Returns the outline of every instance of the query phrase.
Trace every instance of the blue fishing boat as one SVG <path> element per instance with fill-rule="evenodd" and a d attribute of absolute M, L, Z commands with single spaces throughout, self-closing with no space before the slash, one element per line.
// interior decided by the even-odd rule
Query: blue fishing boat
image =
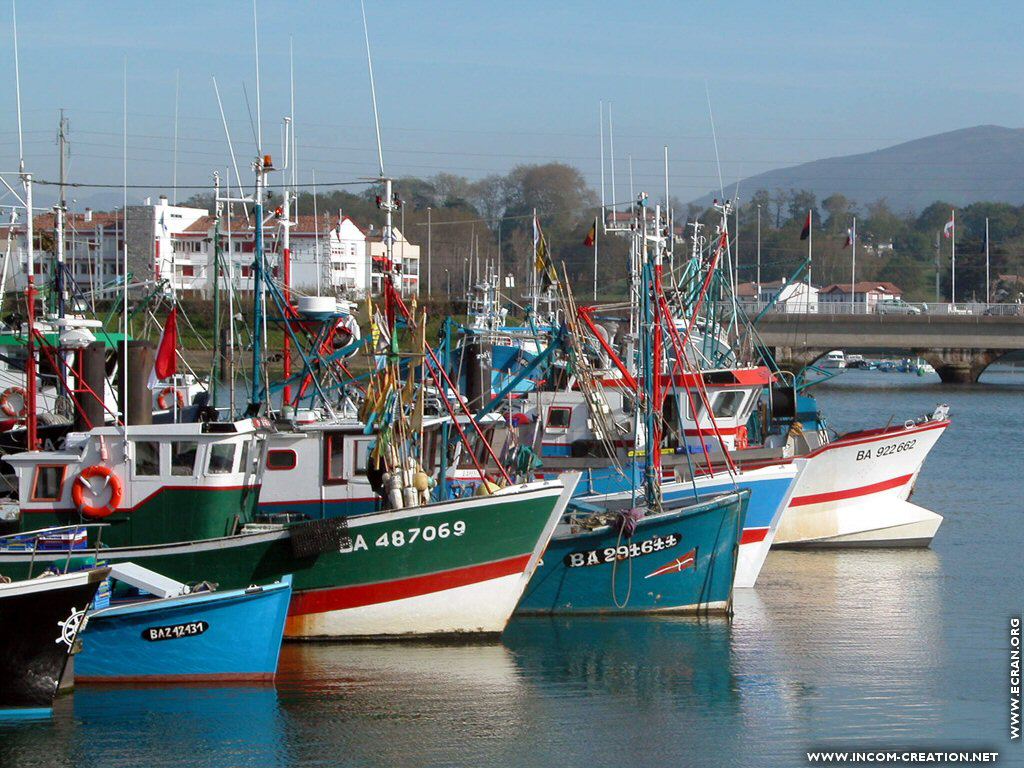
<path fill-rule="evenodd" d="M 188 587 L 130 562 L 113 565 L 110 577 L 117 582 L 114 593 L 125 586 L 148 593 L 148 598 L 117 601 L 89 613 L 81 636 L 83 649 L 74 659 L 77 682 L 271 681 L 275 676 L 291 592 L 291 577 L 268 585 L 221 591 L 188 591 Z"/>
<path fill-rule="evenodd" d="M 577 501 L 570 503 L 576 507 L 554 535 L 517 608 L 517 614 L 559 614 L 668 612 L 689 613 L 728 612 L 731 608 L 731 598 L 739 544 L 750 490 L 742 490 L 686 503 L 665 501 L 660 511 L 638 517 L 627 511 L 612 513 Z"/>

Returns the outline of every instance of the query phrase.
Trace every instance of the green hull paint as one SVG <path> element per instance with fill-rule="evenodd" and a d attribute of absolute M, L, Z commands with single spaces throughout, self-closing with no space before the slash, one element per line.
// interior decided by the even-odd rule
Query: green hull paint
<path fill-rule="evenodd" d="M 244 524 L 252 520 L 259 494 L 259 486 L 249 488 L 187 487 L 167 487 L 154 494 L 131 511 L 118 511 L 99 521 L 84 518 L 77 511 L 29 512 L 22 515 L 21 526 L 22 530 L 36 530 L 47 527 L 96 522 L 108 523 L 100 534 L 102 545 L 109 547 L 142 546 L 217 538 L 230 535 Z M 90 530 L 90 543 L 95 544 L 96 531 Z"/>
<path fill-rule="evenodd" d="M 426 507 L 407 517 L 402 511 L 378 513 L 354 519 L 349 534 L 354 548 L 343 552 L 331 551 L 303 558 L 293 556 L 290 538 L 276 534 L 251 534 L 182 544 L 99 551 L 105 562 L 132 561 L 183 582 L 212 581 L 224 589 L 271 581 L 285 574 L 294 574 L 293 591 L 299 593 L 308 590 L 357 586 L 422 576 L 532 554 L 559 500 L 558 488 L 486 498 L 478 501 L 447 502 Z M 0 572 L 15 579 L 27 578 L 30 556 L 26 553 L 0 552 Z M 36 556 L 34 574 L 40 573 L 42 561 L 56 561 L 62 566 L 66 556 L 48 553 Z M 442 525 L 449 534 L 442 537 Z"/>

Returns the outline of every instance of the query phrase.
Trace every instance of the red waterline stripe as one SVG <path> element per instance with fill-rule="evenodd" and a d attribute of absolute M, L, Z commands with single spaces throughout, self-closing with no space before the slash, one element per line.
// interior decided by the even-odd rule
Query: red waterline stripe
<path fill-rule="evenodd" d="M 769 528 L 765 527 L 766 528 L 747 528 L 743 529 L 740 542 L 741 545 L 756 543 L 763 541 L 768 534 Z"/>
<path fill-rule="evenodd" d="M 298 592 L 291 599 L 288 615 L 293 616 L 341 610 L 418 596 L 477 583 L 523 572 L 529 562 L 531 555 L 526 554 L 504 560 L 387 582 L 338 588 Z"/>
<path fill-rule="evenodd" d="M 789 506 L 800 506 L 858 497 L 902 486 L 912 479 L 912 473 L 869 485 L 846 490 L 799 496 L 792 499 Z"/>

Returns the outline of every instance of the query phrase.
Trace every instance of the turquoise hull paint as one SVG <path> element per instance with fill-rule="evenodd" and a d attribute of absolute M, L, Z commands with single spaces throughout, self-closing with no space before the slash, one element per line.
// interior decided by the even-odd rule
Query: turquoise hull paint
<path fill-rule="evenodd" d="M 276 672 L 291 591 L 291 578 L 253 591 L 239 589 L 119 605 L 91 614 L 82 636 L 83 649 L 75 658 L 75 677 L 83 681 L 210 680 L 270 680 Z"/>
<path fill-rule="evenodd" d="M 729 480 L 698 480 L 697 489 L 700 495 L 713 495 L 732 492 L 737 487 L 752 491 L 747 508 L 744 528 L 748 530 L 770 528 L 792 483 L 793 478 L 760 478 L 741 474 L 736 476 L 736 486 Z M 576 488 L 575 496 L 579 498 L 590 494 L 597 495 L 628 492 L 632 488 L 627 465 L 625 474 L 621 474 L 613 468 L 587 469 Z M 688 485 L 675 491 L 665 492 L 663 497 L 666 502 L 682 501 L 693 496 L 692 487 Z M 637 468 L 635 481 L 638 487 L 642 480 L 641 471 Z M 557 473 L 544 472 L 545 477 L 557 478 Z"/>
<path fill-rule="evenodd" d="M 724 611 L 730 608 L 737 553 L 749 492 L 742 492 L 641 518 L 631 539 L 606 526 L 591 532 L 556 534 L 549 545 L 516 610 L 520 614 L 633 613 L 665 611 L 687 612 Z M 625 560 L 615 557 L 625 547 Z"/>

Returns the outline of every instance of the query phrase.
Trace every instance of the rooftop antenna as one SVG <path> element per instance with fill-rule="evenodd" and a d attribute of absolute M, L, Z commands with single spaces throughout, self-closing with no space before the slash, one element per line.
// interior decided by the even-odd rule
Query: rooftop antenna
<path fill-rule="evenodd" d="M 172 201 L 173 205 L 177 205 L 177 173 L 178 151 L 178 129 L 180 81 L 180 69 L 176 69 L 175 94 L 174 123 L 173 153 L 172 190 Z"/>

